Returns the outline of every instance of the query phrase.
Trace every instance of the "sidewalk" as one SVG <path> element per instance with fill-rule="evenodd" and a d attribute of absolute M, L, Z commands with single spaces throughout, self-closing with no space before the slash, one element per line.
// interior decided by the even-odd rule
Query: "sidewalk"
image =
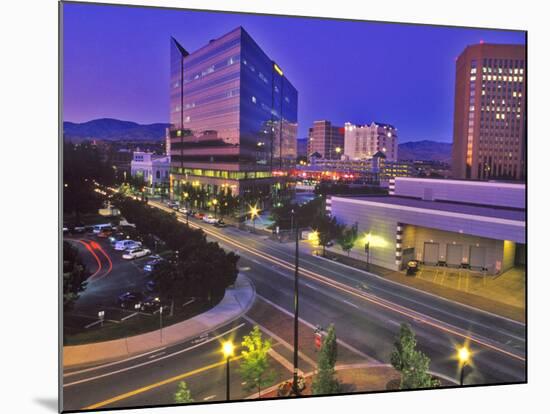
<path fill-rule="evenodd" d="M 238 318 L 249 310 L 255 300 L 255 289 L 250 280 L 244 276 L 239 274 L 233 288 L 228 288 L 222 301 L 210 310 L 185 321 L 169 326 L 162 329 L 162 343 L 159 330 L 127 338 L 76 346 L 64 346 L 63 351 L 63 364 L 64 368 L 82 366 L 111 361 L 146 352 L 158 348 L 176 344 L 198 336 L 202 334 L 216 329 Z"/>
<path fill-rule="evenodd" d="M 335 366 L 336 375 L 341 385 L 341 389 L 340 393 L 349 393 L 376 392 L 390 390 L 399 390 L 400 374 L 389 364 L 357 363 L 358 364 L 338 365 Z M 277 391 L 279 386 L 284 381 L 260 391 L 261 398 L 279 398 Z M 305 375 L 306 386 L 301 395 L 308 396 L 312 395 L 312 382 L 315 372 L 310 372 Z M 437 373 L 429 372 L 434 376 L 440 379 L 442 387 L 457 385 L 456 380 L 438 375 Z M 247 397 L 246 400 L 257 399 L 259 394 L 254 393 Z M 291 377 L 286 381 L 292 381 Z"/>

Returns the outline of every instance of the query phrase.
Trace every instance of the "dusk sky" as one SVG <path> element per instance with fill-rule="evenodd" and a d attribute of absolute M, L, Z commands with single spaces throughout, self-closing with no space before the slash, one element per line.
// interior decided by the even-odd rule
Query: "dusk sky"
<path fill-rule="evenodd" d="M 338 125 L 348 122 L 361 124 L 375 121 L 393 124 L 397 128 L 400 142 L 428 139 L 451 142 L 453 110 L 455 59 L 467 45 L 483 41 L 487 43 L 525 43 L 524 32 L 438 27 L 410 25 L 202 12 L 150 8 L 106 6 L 65 3 L 64 8 L 64 120 L 77 122 L 106 117 L 145 123 L 169 122 L 169 38 L 173 35 L 190 53 L 238 26 L 243 26 L 269 56 L 278 63 L 299 93 L 298 114 L 299 138 L 307 137 L 307 130 L 315 120 L 327 119 Z"/>

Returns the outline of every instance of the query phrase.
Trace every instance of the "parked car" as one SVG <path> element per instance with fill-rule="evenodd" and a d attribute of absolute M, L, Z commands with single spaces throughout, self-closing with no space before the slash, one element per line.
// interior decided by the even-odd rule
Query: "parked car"
<path fill-rule="evenodd" d="M 98 224 L 93 226 L 93 233 L 98 234 L 105 228 L 112 228 L 111 222 L 106 224 Z"/>
<path fill-rule="evenodd" d="M 125 240 L 127 237 L 127 235 L 125 233 L 121 232 L 115 232 L 117 233 L 112 233 L 108 238 L 109 243 L 113 246 L 119 241 Z"/>
<path fill-rule="evenodd" d="M 160 308 L 161 304 L 160 298 L 155 296 L 147 296 L 141 303 L 141 310 L 145 312 L 154 312 Z"/>
<path fill-rule="evenodd" d="M 159 257 L 158 257 L 151 260 L 150 260 L 144 265 L 143 269 L 148 272 L 154 271 L 158 266 L 158 265 L 164 261 L 165 260 Z"/>
<path fill-rule="evenodd" d="M 64 225 L 63 228 L 63 234 L 65 234 L 69 233 L 69 229 L 68 227 Z"/>
<path fill-rule="evenodd" d="M 137 248 L 130 249 L 125 252 L 122 256 L 123 259 L 130 260 L 136 259 L 142 257 L 144 257 L 150 254 L 152 252 L 148 249 L 140 247 L 135 247 Z"/>
<path fill-rule="evenodd" d="M 110 228 L 106 227 L 102 229 L 101 229 L 99 233 L 98 232 L 97 237 L 102 238 L 107 238 L 112 235 L 114 231 L 113 228 Z"/>
<path fill-rule="evenodd" d="M 86 232 L 86 226 L 82 224 L 76 224 L 72 229 L 72 233 L 81 234 Z"/>
<path fill-rule="evenodd" d="M 141 301 L 143 300 L 144 296 L 141 292 L 126 292 L 118 296 L 118 303 L 121 308 L 128 309 L 135 309 L 135 305 L 141 305 Z"/>
<path fill-rule="evenodd" d="M 124 240 L 120 240 L 116 242 L 114 246 L 115 250 L 117 250 L 122 251 L 139 247 L 141 247 L 141 242 L 126 239 Z"/>
<path fill-rule="evenodd" d="M 145 286 L 145 290 L 148 292 L 157 292 L 158 290 L 158 284 L 155 279 L 151 279 L 149 280 L 148 280 Z"/>
<path fill-rule="evenodd" d="M 218 221 L 217 220 L 213 215 L 207 215 L 209 216 L 204 216 L 202 220 L 207 223 L 210 224 L 214 224 Z"/>
<path fill-rule="evenodd" d="M 188 213 L 188 209 L 184 207 L 180 208 L 177 210 L 181 213 L 186 214 Z"/>
<path fill-rule="evenodd" d="M 221 219 L 217 220 L 214 224 L 215 227 L 223 228 L 227 226 L 226 225 L 224 221 L 222 220 L 224 219 Z"/>
<path fill-rule="evenodd" d="M 204 213 L 196 212 L 194 215 L 195 218 L 203 220 L 201 219 L 203 219 L 205 215 Z"/>

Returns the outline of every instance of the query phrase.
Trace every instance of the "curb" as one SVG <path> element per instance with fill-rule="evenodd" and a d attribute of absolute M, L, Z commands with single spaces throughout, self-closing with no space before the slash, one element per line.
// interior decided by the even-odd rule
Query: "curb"
<path fill-rule="evenodd" d="M 238 313 L 210 327 L 170 342 L 159 344 L 133 352 L 126 353 L 122 356 L 110 357 L 104 357 L 77 363 L 67 364 L 62 365 L 63 369 L 84 368 L 100 364 L 113 362 L 117 361 L 121 362 L 128 358 L 132 358 L 159 349 L 177 345 L 204 334 L 218 329 L 242 317 L 252 306 L 256 298 L 256 293 L 255 286 L 249 278 L 239 273 L 236 283 L 238 281 L 246 283 L 250 293 L 247 302 L 243 305 L 236 296 L 234 299 L 239 305 L 240 309 Z M 215 310 L 219 307 L 227 296 L 227 290 L 225 296 L 217 305 L 205 312 L 194 317 L 163 328 L 163 329 L 175 327 L 181 324 L 189 324 L 190 321 L 196 320 L 202 317 L 206 314 Z M 63 360 L 65 352 L 69 349 L 75 350 L 79 347 L 85 347 L 90 345 L 83 345 L 67 346 L 63 347 L 61 359 Z M 159 330 L 155 330 L 149 332 L 126 338 L 130 340 L 153 333 Z M 111 342 L 124 340 L 124 337 L 119 339 L 94 343 L 99 346 Z"/>

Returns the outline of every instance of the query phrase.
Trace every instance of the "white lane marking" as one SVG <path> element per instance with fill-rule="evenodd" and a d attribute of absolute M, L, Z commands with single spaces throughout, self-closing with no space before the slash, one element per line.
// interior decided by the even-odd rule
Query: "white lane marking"
<path fill-rule="evenodd" d="M 286 369 L 290 372 L 293 372 L 293 364 L 292 364 L 280 354 L 276 352 L 272 347 L 268 352 L 269 355 L 278 362 Z"/>
<path fill-rule="evenodd" d="M 102 322 L 102 320 L 98 320 L 96 321 L 84 326 L 85 329 L 89 328 Z"/>
<path fill-rule="evenodd" d="M 161 348 L 155 349 L 126 359 L 105 364 L 77 371 L 70 372 L 63 375 L 63 377 L 68 377 L 88 372 L 100 369 L 119 364 L 132 360 L 140 358 L 167 348 L 163 347 Z"/>
<path fill-rule="evenodd" d="M 93 377 L 87 378 L 63 385 L 63 388 L 91 381 L 109 376 L 128 371 L 133 369 L 151 364 L 178 355 L 196 348 L 217 339 L 226 335 L 231 332 L 235 331 L 245 325 L 245 323 L 241 323 L 241 324 L 229 330 L 206 341 L 167 355 L 159 358 L 141 363 L 128 367 L 113 371 Z"/>
<path fill-rule="evenodd" d="M 208 401 L 213 399 L 217 396 L 215 395 L 211 395 L 209 396 L 208 396 L 204 398 L 203 397 L 203 401 Z"/>
<path fill-rule="evenodd" d="M 345 303 L 355 308 L 359 309 L 359 306 L 347 300 L 344 300 Z"/>
<path fill-rule="evenodd" d="M 133 313 L 129 315 L 122 318 L 121 317 L 121 321 L 124 321 L 133 317 L 139 314 L 139 312 L 134 312 L 136 313 Z"/>
<path fill-rule="evenodd" d="M 393 325 L 399 326 L 402 325 L 398 322 L 391 319 L 388 319 L 388 323 L 392 324 Z"/>
<path fill-rule="evenodd" d="M 345 267 L 356 272 L 362 273 L 376 278 L 385 282 L 399 286 L 403 288 L 412 290 L 422 294 L 426 295 L 460 306 L 476 311 L 487 314 L 494 317 L 499 318 L 518 325 L 525 327 L 526 323 L 518 321 L 496 314 L 486 310 L 478 308 L 443 297 L 430 292 L 424 291 L 423 290 L 388 279 L 373 273 L 368 272 L 345 264 L 340 262 L 330 260 L 331 264 L 332 263 Z M 318 256 L 314 256 L 323 260 L 328 260 L 330 259 L 325 258 Z M 341 275 L 349 279 L 351 278 Z M 377 289 L 383 290 L 383 288 L 379 288 Z M 402 297 L 402 295 L 396 295 Z"/>
<path fill-rule="evenodd" d="M 318 291 L 319 289 L 319 288 L 312 285 L 308 283 L 304 283 L 304 285 L 305 285 L 311 289 Z"/>
<path fill-rule="evenodd" d="M 152 359 L 160 356 L 165 354 L 167 352 L 160 352 L 160 353 L 149 356 L 148 359 Z"/>
<path fill-rule="evenodd" d="M 381 362 L 350 345 L 338 338 L 336 342 L 353 352 L 368 360 L 378 363 L 382 363 Z M 261 295 L 257 294 L 257 297 L 262 300 L 274 307 L 280 311 L 290 316 L 294 317 L 294 314 L 290 312 L 278 305 L 269 300 Z M 316 326 L 309 322 L 299 317 L 299 321 L 303 323 L 312 329 L 316 329 Z"/>

